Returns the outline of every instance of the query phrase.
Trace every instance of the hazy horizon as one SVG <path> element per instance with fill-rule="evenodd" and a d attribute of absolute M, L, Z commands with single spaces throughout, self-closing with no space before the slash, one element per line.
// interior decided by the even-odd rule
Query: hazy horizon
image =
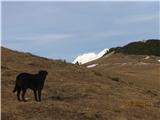
<path fill-rule="evenodd" d="M 37 55 L 46 57 L 54 59 L 65 59 L 70 62 L 79 55 L 84 53 L 93 52 L 99 52 L 105 48 L 109 48 L 124 45 L 130 42 L 147 39 L 155 39 L 159 38 L 159 5 L 157 0 L 153 2 L 2 2 L 2 46 L 16 50 L 20 51 L 29 52 Z"/>

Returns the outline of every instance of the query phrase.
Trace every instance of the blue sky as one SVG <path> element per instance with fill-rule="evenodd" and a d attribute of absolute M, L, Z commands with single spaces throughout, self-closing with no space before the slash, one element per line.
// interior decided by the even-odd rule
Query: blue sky
<path fill-rule="evenodd" d="M 21 51 L 31 52 L 31 53 L 42 56 L 55 59 L 66 59 L 67 61 L 71 61 L 80 54 L 88 52 L 98 52 L 105 48 L 109 48 L 124 45 L 132 41 L 154 38 L 158 38 L 159 34 L 159 6 L 158 2 L 2 2 L 2 45 L 9 48 Z"/>

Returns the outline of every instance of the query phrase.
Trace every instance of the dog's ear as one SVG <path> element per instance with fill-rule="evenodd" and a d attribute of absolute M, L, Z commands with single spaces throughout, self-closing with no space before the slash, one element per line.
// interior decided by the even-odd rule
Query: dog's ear
<path fill-rule="evenodd" d="M 41 70 L 37 73 L 41 74 L 43 72 Z"/>
<path fill-rule="evenodd" d="M 48 72 L 46 71 L 43 72 L 45 73 L 43 74 L 48 75 Z"/>
<path fill-rule="evenodd" d="M 40 70 L 39 73 L 39 74 L 48 75 L 48 72 L 44 70 Z"/>

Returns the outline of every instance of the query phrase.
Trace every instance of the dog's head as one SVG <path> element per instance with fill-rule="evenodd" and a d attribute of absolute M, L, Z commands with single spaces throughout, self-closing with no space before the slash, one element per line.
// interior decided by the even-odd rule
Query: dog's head
<path fill-rule="evenodd" d="M 48 74 L 48 72 L 44 70 L 40 70 L 39 73 L 40 74 L 44 76 L 47 76 Z"/>

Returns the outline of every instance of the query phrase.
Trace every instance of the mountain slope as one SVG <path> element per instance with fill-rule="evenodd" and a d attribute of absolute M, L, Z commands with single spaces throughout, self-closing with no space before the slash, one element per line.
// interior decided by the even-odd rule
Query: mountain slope
<path fill-rule="evenodd" d="M 106 56 L 95 61 L 85 64 L 86 67 L 92 65 L 96 64 L 96 66 L 91 69 L 94 70 L 104 73 L 102 74 L 110 74 L 126 80 L 124 81 L 128 81 L 133 82 L 144 87 L 145 85 L 147 88 L 151 88 L 156 89 L 160 88 L 160 66 L 160 61 L 159 63 L 160 57 L 155 56 L 141 55 L 125 55 L 121 53 L 115 53 L 108 57 L 106 57 Z"/>
<path fill-rule="evenodd" d="M 140 86 L 135 83 L 132 84 L 128 81 L 120 77 L 116 79 L 116 75 L 114 73 L 107 73 L 101 69 L 93 68 L 95 69 L 88 69 L 83 66 L 69 64 L 63 61 L 57 60 L 53 60 L 33 55 L 29 53 L 24 53 L 15 51 L 1 47 L 2 57 L 2 62 L 1 66 L 2 74 L 1 87 L 2 97 L 1 99 L 2 103 L 1 108 L 2 120 L 28 120 L 26 119 L 35 120 L 143 120 L 160 120 L 160 113 L 159 109 L 160 105 L 160 91 L 157 89 L 149 88 Z M 35 73 L 42 69 L 48 71 L 48 75 L 44 86 L 44 90 L 42 94 L 42 102 L 35 102 L 32 91 L 28 90 L 26 96 L 28 98 L 28 102 L 20 102 L 16 100 L 16 95 L 12 93 L 14 86 L 16 75 L 23 72 Z M 126 79 L 132 79 L 132 75 L 130 77 Z M 103 69 L 105 66 L 102 66 Z"/>
<path fill-rule="evenodd" d="M 109 51 L 110 52 L 115 51 L 117 53 L 129 54 L 140 55 L 151 55 L 160 56 L 160 40 L 156 39 L 150 39 L 148 40 L 142 41 L 132 42 L 122 47 L 111 48 Z"/>
<path fill-rule="evenodd" d="M 108 53 L 107 53 L 101 58 L 86 64 L 85 66 L 88 66 L 96 64 L 96 67 L 92 68 L 95 69 L 95 70 L 103 72 L 104 74 L 106 73 L 115 74 L 116 76 L 120 76 L 124 79 L 135 82 L 144 86 L 155 88 L 160 88 L 160 82 L 159 84 L 160 76 L 160 61 L 159 63 L 160 57 L 159 55 L 160 51 L 160 40 L 152 39 L 149 40 L 134 42 L 128 44 L 122 47 L 119 47 L 111 48 Z"/>

